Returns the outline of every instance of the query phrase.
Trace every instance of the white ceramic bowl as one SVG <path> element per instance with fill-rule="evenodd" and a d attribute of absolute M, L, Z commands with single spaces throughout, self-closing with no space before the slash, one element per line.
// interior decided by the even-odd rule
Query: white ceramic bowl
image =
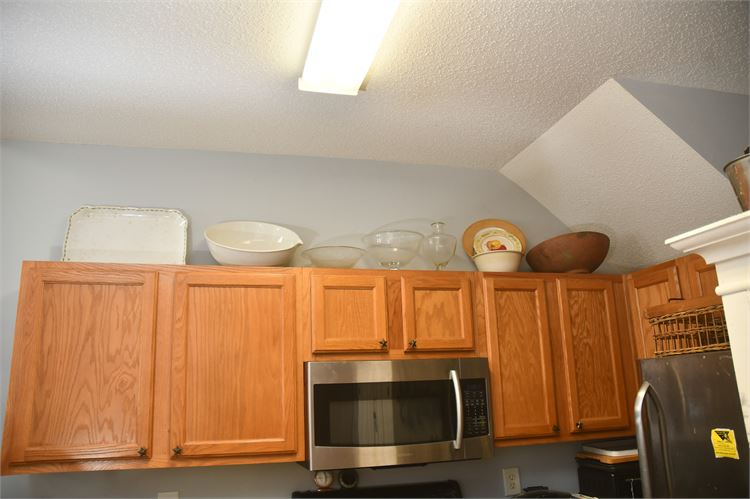
<path fill-rule="evenodd" d="M 472 257 L 479 271 L 484 272 L 516 272 L 522 259 L 523 253 L 516 251 L 504 250 L 502 251 L 495 251 L 478 254 Z"/>
<path fill-rule="evenodd" d="M 302 244 L 300 237 L 293 231 L 284 227 L 268 223 L 251 221 L 234 221 L 221 223 L 208 227 L 204 233 L 212 257 L 219 263 L 223 265 L 270 266 L 283 266 L 288 264 L 292 257 L 296 247 Z"/>
<path fill-rule="evenodd" d="M 303 252 L 303 255 L 311 260 L 312 264 L 317 267 L 340 268 L 349 268 L 353 267 L 366 251 L 362 249 L 350 246 L 321 246 L 309 249 Z"/>

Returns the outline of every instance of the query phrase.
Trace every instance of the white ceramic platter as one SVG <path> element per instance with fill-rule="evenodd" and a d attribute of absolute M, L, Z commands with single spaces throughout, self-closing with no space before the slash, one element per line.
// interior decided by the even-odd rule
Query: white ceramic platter
<path fill-rule="evenodd" d="M 179 210 L 173 209 L 123 207 L 111 206 L 91 206 L 85 205 L 78 209 L 70 216 L 63 249 L 62 261 L 124 263 L 185 264 L 187 245 L 187 219 Z"/>

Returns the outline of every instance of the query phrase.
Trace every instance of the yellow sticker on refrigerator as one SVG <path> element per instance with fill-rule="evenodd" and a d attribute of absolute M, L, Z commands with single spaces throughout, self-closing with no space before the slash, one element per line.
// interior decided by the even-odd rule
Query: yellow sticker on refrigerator
<path fill-rule="evenodd" d="M 711 440 L 716 458 L 726 458 L 739 459 L 734 431 L 733 429 L 719 428 L 711 429 Z"/>

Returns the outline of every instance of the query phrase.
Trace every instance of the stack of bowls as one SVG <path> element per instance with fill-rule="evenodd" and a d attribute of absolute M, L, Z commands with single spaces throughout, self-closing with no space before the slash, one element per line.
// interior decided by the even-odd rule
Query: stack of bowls
<path fill-rule="evenodd" d="M 526 244 L 526 239 L 521 229 L 507 220 L 497 219 L 481 219 L 468 226 L 464 232 L 462 240 L 462 244 L 466 254 L 471 257 L 480 272 L 516 272 L 523 257 Z"/>
<path fill-rule="evenodd" d="M 516 272 L 520 264 L 523 254 L 522 252 L 510 250 L 498 250 L 496 251 L 489 251 L 473 255 L 472 258 L 478 270 L 482 272 Z"/>

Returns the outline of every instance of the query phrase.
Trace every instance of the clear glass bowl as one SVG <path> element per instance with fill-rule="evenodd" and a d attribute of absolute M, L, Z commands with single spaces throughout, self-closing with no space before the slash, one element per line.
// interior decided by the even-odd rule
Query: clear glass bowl
<path fill-rule="evenodd" d="M 403 230 L 391 230 L 372 233 L 364 237 L 363 240 L 367 247 L 368 252 L 381 266 L 389 269 L 396 270 L 410 262 L 416 255 L 418 251 L 422 240 L 424 236 L 418 232 Z"/>
<path fill-rule="evenodd" d="M 309 259 L 315 267 L 340 268 L 352 268 L 364 254 L 365 250 L 356 247 L 346 246 L 320 246 L 303 251 L 303 255 Z"/>

